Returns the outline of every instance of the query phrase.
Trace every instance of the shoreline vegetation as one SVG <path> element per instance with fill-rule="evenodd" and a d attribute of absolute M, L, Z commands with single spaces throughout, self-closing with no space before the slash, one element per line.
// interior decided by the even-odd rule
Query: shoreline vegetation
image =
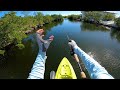
<path fill-rule="evenodd" d="M 119 30 L 120 28 L 120 17 L 116 18 L 115 15 L 115 13 L 111 13 L 102 11 L 82 11 L 82 14 L 80 15 L 73 15 L 75 14 L 66 16 L 63 17 L 67 18 L 72 21 L 80 21 L 89 23 L 103 26 L 109 29 L 109 28 L 113 28 Z M 110 24 L 108 24 L 108 22 L 113 22 Z"/>

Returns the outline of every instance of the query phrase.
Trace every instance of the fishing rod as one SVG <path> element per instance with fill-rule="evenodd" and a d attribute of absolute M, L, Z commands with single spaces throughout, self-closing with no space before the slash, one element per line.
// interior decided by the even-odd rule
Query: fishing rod
<path fill-rule="evenodd" d="M 85 79 L 86 77 L 86 76 L 82 69 L 79 61 L 80 61 L 77 55 L 77 53 L 76 55 L 72 46 L 70 46 L 70 54 L 73 55 L 76 61 L 77 62 L 80 69 L 81 78 Z M 67 34 L 68 41 L 71 42 L 71 40 Z"/>

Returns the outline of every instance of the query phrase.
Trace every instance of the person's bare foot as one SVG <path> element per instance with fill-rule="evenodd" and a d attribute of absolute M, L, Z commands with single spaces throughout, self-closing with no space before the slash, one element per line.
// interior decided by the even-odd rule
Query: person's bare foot
<path fill-rule="evenodd" d="M 44 40 L 43 38 L 44 34 L 44 30 L 42 29 L 40 29 L 36 31 L 38 35 L 37 34 L 38 39 L 38 43 L 39 47 L 42 47 L 42 51 L 47 51 L 48 48 L 51 42 L 53 41 L 54 37 L 52 34 L 49 38 L 50 39 Z"/>

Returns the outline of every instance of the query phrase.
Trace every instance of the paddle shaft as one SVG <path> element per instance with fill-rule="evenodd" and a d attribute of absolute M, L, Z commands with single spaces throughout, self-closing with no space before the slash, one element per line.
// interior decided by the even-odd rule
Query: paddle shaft
<path fill-rule="evenodd" d="M 82 69 L 79 61 L 80 61 L 77 55 L 76 53 L 75 55 L 72 45 L 70 48 L 71 50 L 72 55 L 73 53 L 74 58 L 78 64 L 78 65 L 80 69 L 81 78 L 85 79 L 86 77 L 86 76 Z M 67 34 L 68 41 L 71 42 L 71 40 L 68 36 Z"/>

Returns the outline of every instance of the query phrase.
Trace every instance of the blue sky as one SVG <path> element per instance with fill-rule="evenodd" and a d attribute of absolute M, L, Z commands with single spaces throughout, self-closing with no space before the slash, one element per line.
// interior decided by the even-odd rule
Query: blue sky
<path fill-rule="evenodd" d="M 58 14 L 62 14 L 63 16 L 67 15 L 76 14 L 81 14 L 81 11 L 42 11 L 44 15 L 45 14 L 54 14 L 52 13 Z"/>
<path fill-rule="evenodd" d="M 64 16 L 66 15 L 77 14 L 81 14 L 81 11 L 38 11 L 41 12 L 45 15 L 50 14 L 48 15 L 56 14 L 60 14 Z M 8 11 L 4 11 L 0 12 L 0 17 L 1 17 L 5 14 L 3 13 L 8 13 Z M 17 15 L 19 16 L 23 16 L 23 14 L 21 14 L 21 11 L 17 11 Z M 34 13 L 35 12 L 37 11 L 31 11 L 30 11 L 29 15 L 33 15 Z"/>
<path fill-rule="evenodd" d="M 50 14 L 48 15 L 56 14 L 60 14 L 64 16 L 66 15 L 77 14 L 81 14 L 81 11 L 39 11 L 41 12 L 45 15 Z M 116 13 L 116 16 L 120 16 L 120 11 L 109 11 L 107 12 L 112 12 Z M 1 12 L 0 13 L 0 17 L 1 17 L 6 13 L 9 11 L 3 11 Z M 23 16 L 21 13 L 21 11 L 17 11 L 17 15 L 19 16 Z M 30 11 L 29 15 L 34 15 L 32 14 L 36 11 Z"/>

